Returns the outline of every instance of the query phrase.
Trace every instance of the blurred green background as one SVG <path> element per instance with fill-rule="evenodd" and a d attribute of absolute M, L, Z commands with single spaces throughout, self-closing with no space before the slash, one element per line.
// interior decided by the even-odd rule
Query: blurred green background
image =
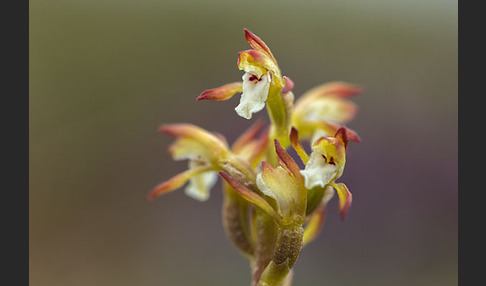
<path fill-rule="evenodd" d="M 145 197 L 154 186 L 186 168 L 186 162 L 173 162 L 166 150 L 173 139 L 156 131 L 161 123 L 189 122 L 224 134 L 231 142 L 253 122 L 238 117 L 234 111 L 239 95 L 226 102 L 196 102 L 195 98 L 204 90 L 239 80 L 243 73 L 236 68 L 237 53 L 250 47 L 244 40 L 243 27 L 258 35 L 270 46 L 284 74 L 295 80 L 295 97 L 318 84 L 338 80 L 363 85 L 366 93 L 353 99 L 360 107 L 357 118 L 347 125 L 360 133 L 363 143 L 350 143 L 346 169 L 342 178 L 353 194 L 353 206 L 345 222 L 339 219 L 336 197 L 331 201 L 325 226 L 319 238 L 304 249 L 295 267 L 294 285 L 457 285 L 457 168 L 458 154 L 457 73 L 458 1 L 378 1 L 255 1 L 83 0 L 32 0 L 30 4 L 30 252 L 30 282 L 32 286 L 50 285 L 249 285 L 250 271 L 246 261 L 225 237 L 220 217 L 222 198 L 220 186 L 214 188 L 209 202 L 200 203 L 177 191 L 148 203 Z M 265 111 L 254 117 L 268 120 Z"/>

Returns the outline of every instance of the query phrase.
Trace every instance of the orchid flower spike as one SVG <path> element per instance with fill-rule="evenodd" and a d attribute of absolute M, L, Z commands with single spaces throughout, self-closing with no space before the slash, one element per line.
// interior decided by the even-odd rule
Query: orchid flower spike
<path fill-rule="evenodd" d="M 351 207 L 352 195 L 345 184 L 335 182 L 342 176 L 346 161 L 346 153 L 349 141 L 361 142 L 356 132 L 344 126 L 355 117 L 357 106 L 349 98 L 361 93 L 361 87 L 342 82 L 330 82 L 307 91 L 294 104 L 293 81 L 282 74 L 273 53 L 263 40 L 248 30 L 244 28 L 245 39 L 252 48 L 239 52 L 237 64 L 239 70 L 243 71 L 242 80 L 228 83 L 217 88 L 205 90 L 196 99 L 221 101 L 228 100 L 236 94 L 241 93 L 239 103 L 235 108 L 236 113 L 247 120 L 263 109 L 267 109 L 270 122 L 268 128 L 259 120 L 238 137 L 230 147 L 223 135 L 213 133 L 191 124 L 170 124 L 161 126 L 158 130 L 176 138 L 168 149 L 174 160 L 189 160 L 187 169 L 155 187 L 148 196 L 150 200 L 184 186 L 186 195 L 201 201 L 207 200 L 219 174 L 223 180 L 223 224 L 230 241 L 249 259 L 252 270 L 252 285 L 291 285 L 292 269 L 304 245 L 315 239 L 322 228 L 327 205 L 334 195 L 338 194 L 340 215 L 343 220 Z M 302 162 L 300 167 L 286 151 L 291 145 Z M 311 143 L 310 155 L 302 145 L 301 139 Z"/>

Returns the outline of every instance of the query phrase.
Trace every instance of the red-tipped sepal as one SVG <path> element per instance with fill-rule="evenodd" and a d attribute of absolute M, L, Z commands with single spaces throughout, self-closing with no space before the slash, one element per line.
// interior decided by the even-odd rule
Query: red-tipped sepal
<path fill-rule="evenodd" d="M 361 143 L 361 139 L 357 132 L 352 129 L 349 128 L 341 125 L 329 122 L 323 121 L 319 122 L 319 124 L 324 131 L 329 134 L 334 134 L 341 128 L 345 128 L 347 139 L 355 142 L 357 143 Z"/>
<path fill-rule="evenodd" d="M 247 29 L 246 28 L 244 29 L 245 37 L 246 41 L 256 50 L 267 54 L 275 63 L 276 61 L 269 47 L 265 44 L 263 40 Z"/>
<path fill-rule="evenodd" d="M 239 52 L 238 57 L 237 65 L 239 69 L 248 72 L 250 72 L 259 78 L 268 71 L 273 71 L 277 76 L 280 72 L 278 66 L 269 56 L 262 52 L 257 50 L 249 49 L 251 50 L 246 50 Z"/>
<path fill-rule="evenodd" d="M 203 173 L 212 170 L 212 166 L 203 166 L 187 170 L 156 186 L 148 196 L 148 200 L 152 200 L 156 197 L 166 193 L 170 192 L 179 188 L 185 184 L 188 181 L 195 176 Z"/>
<path fill-rule="evenodd" d="M 280 164 L 281 165 L 291 172 L 294 177 L 296 181 L 300 183 L 303 182 L 303 178 L 300 172 L 300 168 L 299 167 L 292 157 L 285 151 L 276 138 L 274 141 L 276 151 Z"/>
<path fill-rule="evenodd" d="M 277 223 L 281 224 L 282 218 L 268 202 L 258 194 L 252 191 L 240 183 L 228 174 L 222 171 L 218 173 L 229 185 L 235 189 L 238 194 L 246 200 L 254 204 L 259 207 L 265 212 L 273 218 Z"/>
<path fill-rule="evenodd" d="M 294 83 L 291 79 L 286 76 L 283 76 L 284 82 L 285 80 L 284 86 L 281 92 L 283 93 L 281 94 L 285 94 L 291 91 L 294 87 Z"/>
<path fill-rule="evenodd" d="M 359 86 L 350 84 L 345 82 L 331 82 L 319 86 L 314 88 L 308 92 L 316 95 L 314 96 L 334 95 L 346 98 L 352 97 L 360 94 L 363 92 L 363 88 Z"/>
<path fill-rule="evenodd" d="M 237 93 L 242 91 L 242 82 L 233 82 L 235 83 L 230 83 L 217 88 L 207 90 L 203 92 L 197 97 L 196 101 L 207 100 L 222 101 L 230 99 L 231 97 Z"/>
<path fill-rule="evenodd" d="M 276 200 L 279 208 L 278 212 L 283 216 L 284 223 L 288 223 L 303 220 L 305 216 L 306 196 L 306 190 L 298 184 L 293 176 L 286 166 L 281 166 L 273 167 L 263 160 L 262 165 L 262 171 L 257 176 L 256 182 L 259 189 L 266 195 Z"/>
<path fill-rule="evenodd" d="M 348 129 L 344 127 L 342 127 L 337 130 L 335 135 L 333 136 L 338 140 L 344 145 L 345 149 L 347 149 L 349 140 L 348 137 Z"/>
<path fill-rule="evenodd" d="M 352 203 L 352 194 L 344 183 L 339 183 L 337 184 L 333 184 L 331 185 L 335 188 L 339 198 L 339 204 L 340 216 L 342 220 L 344 220 L 348 213 Z"/>
<path fill-rule="evenodd" d="M 309 157 L 307 153 L 304 149 L 299 139 L 298 130 L 294 127 L 291 128 L 290 137 L 290 141 L 292 146 L 297 153 L 304 165 L 308 163 Z"/>

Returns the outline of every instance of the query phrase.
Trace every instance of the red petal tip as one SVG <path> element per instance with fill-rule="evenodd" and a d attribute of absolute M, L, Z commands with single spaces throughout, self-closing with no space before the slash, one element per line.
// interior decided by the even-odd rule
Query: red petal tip
<path fill-rule="evenodd" d="M 159 125 L 158 131 L 162 133 L 164 133 L 169 135 L 174 136 L 174 126 L 169 124 L 165 124 L 160 126 Z"/>
<path fill-rule="evenodd" d="M 358 95 L 362 93 L 364 89 L 360 86 L 354 85 L 344 82 L 336 82 L 328 85 L 326 89 L 326 93 L 337 94 L 335 95 L 341 96 L 346 98 Z"/>
<path fill-rule="evenodd" d="M 259 50 L 264 52 L 269 56 L 271 57 L 274 62 L 275 60 L 275 59 L 272 54 L 269 47 L 265 44 L 263 40 L 253 33 L 247 29 L 245 27 L 244 31 L 246 40 L 255 50 Z"/>
<path fill-rule="evenodd" d="M 207 91 L 205 91 L 201 93 L 196 99 L 196 101 L 199 101 L 208 99 L 208 95 Z"/>
<path fill-rule="evenodd" d="M 334 137 L 338 139 L 344 143 L 345 148 L 347 148 L 349 140 L 348 137 L 348 133 L 347 128 L 343 127 L 340 127 L 337 131 Z"/>
<path fill-rule="evenodd" d="M 162 194 L 167 190 L 164 189 L 167 189 L 167 184 L 168 186 L 170 181 L 165 181 L 167 182 L 164 182 L 155 187 L 147 197 L 148 201 L 151 201 L 155 199 L 155 197 L 156 197 Z"/>
<path fill-rule="evenodd" d="M 270 164 L 265 161 L 263 161 L 261 162 L 262 166 L 262 170 L 265 169 L 269 168 L 273 168 Z"/>
<path fill-rule="evenodd" d="M 150 203 L 150 201 L 153 201 L 156 196 L 157 195 L 155 195 L 151 193 L 151 195 L 150 193 L 147 197 L 147 199 Z"/>
<path fill-rule="evenodd" d="M 346 127 L 346 132 L 348 139 L 352 141 L 357 143 L 361 143 L 361 139 L 359 135 L 354 130 L 347 128 Z"/>
<path fill-rule="evenodd" d="M 219 87 L 203 91 L 196 99 L 198 101 L 205 100 L 209 100 L 222 101 L 230 99 L 233 95 L 239 92 L 241 92 L 242 88 L 242 82 L 232 82 L 234 83 L 229 83 Z"/>
<path fill-rule="evenodd" d="M 283 95 L 284 94 L 290 91 L 294 88 L 294 83 L 291 79 L 286 76 L 283 76 L 283 77 L 285 81 L 285 85 L 282 90 Z"/>
<path fill-rule="evenodd" d="M 351 207 L 352 201 L 352 195 L 348 190 L 348 194 L 347 195 L 349 196 L 346 200 L 345 206 L 341 209 L 340 210 L 340 216 L 341 220 L 345 220 L 346 217 Z"/>
<path fill-rule="evenodd" d="M 291 128 L 290 134 L 290 138 L 291 142 L 296 142 L 297 144 L 298 138 L 298 131 L 293 125 Z"/>

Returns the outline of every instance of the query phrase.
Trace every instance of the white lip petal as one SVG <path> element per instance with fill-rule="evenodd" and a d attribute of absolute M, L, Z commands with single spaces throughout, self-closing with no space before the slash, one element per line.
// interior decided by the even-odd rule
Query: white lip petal
<path fill-rule="evenodd" d="M 217 180 L 217 172 L 207 172 L 195 176 L 191 179 L 189 183 L 185 189 L 185 194 L 197 200 L 201 201 L 205 201 L 209 199 L 210 190 L 215 184 Z"/>
<path fill-rule="evenodd" d="M 332 164 L 328 164 L 321 154 L 315 151 L 311 155 L 309 160 L 304 170 L 301 170 L 300 173 L 304 176 L 305 184 L 306 189 L 311 189 L 317 186 L 325 187 L 329 183 L 336 177 L 337 173 L 337 166 Z"/>
<path fill-rule="evenodd" d="M 252 119 L 252 114 L 257 112 L 261 110 L 265 107 L 265 102 L 267 98 L 270 85 L 270 79 L 268 74 L 263 74 L 260 78 L 248 72 L 243 75 L 243 92 L 241 96 L 239 105 L 235 109 L 238 115 L 244 118 L 248 119 Z"/>

